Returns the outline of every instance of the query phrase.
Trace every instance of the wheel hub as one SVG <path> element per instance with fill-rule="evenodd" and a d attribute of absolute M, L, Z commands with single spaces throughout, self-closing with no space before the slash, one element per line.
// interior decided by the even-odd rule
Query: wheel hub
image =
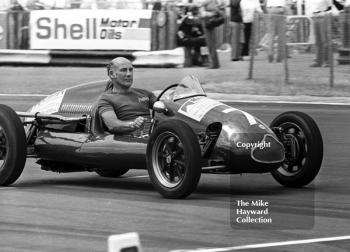
<path fill-rule="evenodd" d="M 298 140 L 294 135 L 290 134 L 286 135 L 286 137 L 288 140 L 287 144 L 285 145 L 288 147 L 286 155 L 286 162 L 290 164 L 296 164 L 294 163 L 298 160 L 300 149 L 300 148 Z"/>
<path fill-rule="evenodd" d="M 171 164 L 172 160 L 172 159 L 171 155 L 167 155 L 169 156 L 166 156 L 166 162 L 167 164 Z"/>
<path fill-rule="evenodd" d="M 283 140 L 283 144 L 286 150 L 285 157 L 286 157 L 281 168 L 279 170 L 283 175 L 288 176 L 292 176 L 301 171 L 303 167 L 306 155 L 306 149 L 307 149 L 304 132 L 301 130 L 299 126 L 293 123 L 285 123 L 279 127 L 281 127 L 281 133 Z"/>
<path fill-rule="evenodd" d="M 183 166 L 184 163 L 183 148 L 182 144 L 178 137 L 173 133 L 169 132 L 165 132 L 156 139 L 154 146 L 154 150 L 152 154 L 153 165 L 155 169 L 155 173 L 159 180 L 164 186 L 169 188 L 173 188 L 180 184 L 184 178 L 184 174 L 185 170 Z"/>

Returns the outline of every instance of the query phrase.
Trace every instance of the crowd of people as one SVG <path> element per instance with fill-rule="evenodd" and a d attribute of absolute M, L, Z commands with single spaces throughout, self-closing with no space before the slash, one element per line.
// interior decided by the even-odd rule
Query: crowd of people
<path fill-rule="evenodd" d="M 195 0 L 188 0 L 187 4 L 177 4 L 178 21 L 177 44 L 184 47 L 186 52 L 186 56 L 190 58 L 190 62 L 187 66 L 196 65 L 201 66 L 206 65 L 210 68 L 219 68 L 220 66 L 217 50 L 219 46 L 217 28 L 225 22 L 229 29 L 225 29 L 231 49 L 231 61 L 241 61 L 250 54 L 251 33 L 253 29 L 255 13 L 263 14 L 265 23 L 266 33 L 264 38 L 266 39 L 265 48 L 268 62 L 281 62 L 284 57 L 289 57 L 288 53 L 285 49 L 284 41 L 282 37 L 285 35 L 286 24 L 284 21 L 284 16 L 292 14 L 296 14 L 296 0 Z M 315 40 L 315 49 L 316 53 L 315 62 L 310 66 L 314 67 L 329 66 L 328 55 L 328 44 L 327 23 L 326 14 L 332 11 L 332 7 L 341 10 L 345 7 L 350 6 L 350 0 L 303 0 L 309 4 L 309 15 L 311 15 Z M 10 10 L 20 11 L 25 9 L 32 10 L 45 9 L 44 1 L 36 0 L 27 0 L 24 8 L 18 0 L 11 0 L 11 5 Z M 161 0 L 156 0 L 153 4 L 153 10 L 165 10 Z M 207 53 L 203 55 L 203 48 L 205 48 Z M 119 2 L 114 0 L 110 2 Z M 277 50 L 274 49 L 277 44 Z"/>
<path fill-rule="evenodd" d="M 230 37 L 229 41 L 231 48 L 231 61 L 237 61 L 244 60 L 244 58 L 250 54 L 250 44 L 255 12 L 264 14 L 264 20 L 266 23 L 266 52 L 268 62 L 281 62 L 284 57 L 290 57 L 284 46 L 282 36 L 285 31 L 285 25 L 284 18 L 286 15 L 295 14 L 295 1 L 285 0 L 229 0 L 229 3 L 219 0 L 205 0 L 199 5 L 195 5 L 191 4 L 180 9 L 178 22 L 179 26 L 178 37 L 178 45 L 191 48 L 193 60 L 194 64 L 202 65 L 204 61 L 200 60 L 199 48 L 206 45 L 209 53 L 209 68 L 216 68 L 220 67 L 217 52 L 216 34 L 215 29 L 218 27 L 206 28 L 205 17 L 215 14 L 218 10 L 228 8 Z M 325 15 L 334 9 L 342 10 L 345 6 L 350 5 L 350 1 L 336 0 L 310 0 L 310 12 L 312 16 L 315 41 L 316 57 L 312 67 L 329 66 L 327 48 L 328 48 L 325 19 Z M 277 51 L 273 48 L 277 44 Z"/>

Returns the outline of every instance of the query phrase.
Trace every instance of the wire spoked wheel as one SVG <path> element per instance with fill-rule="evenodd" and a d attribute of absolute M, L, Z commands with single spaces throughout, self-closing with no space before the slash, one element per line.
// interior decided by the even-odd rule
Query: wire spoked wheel
<path fill-rule="evenodd" d="M 288 187 L 299 187 L 304 186 L 312 182 L 319 172 L 322 163 L 323 155 L 323 140 L 319 129 L 315 121 L 305 113 L 292 111 L 290 112 L 285 112 L 274 119 L 270 126 L 280 128 L 280 140 L 283 144 L 285 149 L 285 159 L 281 167 L 271 172 L 274 178 L 281 184 Z"/>
<path fill-rule="evenodd" d="M 160 182 L 165 186 L 169 188 L 173 188 L 180 184 L 183 179 L 185 175 L 185 157 L 183 149 L 183 144 L 176 135 L 170 132 L 165 132 L 157 137 L 152 153 L 153 166 L 157 177 Z"/>
<path fill-rule="evenodd" d="M 177 120 L 169 120 L 161 123 L 154 129 L 150 137 L 147 147 L 147 166 L 151 181 L 156 190 L 165 198 L 171 198 L 175 199 L 180 198 L 185 198 L 194 191 L 199 181 L 201 173 L 201 153 L 197 137 L 189 126 L 184 122 Z"/>

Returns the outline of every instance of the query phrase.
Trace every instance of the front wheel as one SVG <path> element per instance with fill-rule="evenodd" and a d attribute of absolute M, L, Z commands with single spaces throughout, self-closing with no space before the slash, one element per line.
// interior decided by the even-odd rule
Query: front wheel
<path fill-rule="evenodd" d="M 286 157 L 281 167 L 278 169 L 272 172 L 273 177 L 281 184 L 288 187 L 302 187 L 312 182 L 317 175 L 320 169 L 323 157 L 323 143 L 320 131 L 315 121 L 305 113 L 292 111 L 283 113 L 273 120 L 270 126 L 279 128 L 277 134 L 284 146 Z"/>
<path fill-rule="evenodd" d="M 150 178 L 152 183 L 155 188 L 163 197 L 175 199 L 184 198 L 191 194 L 196 188 L 200 178 L 201 172 L 201 153 L 197 137 L 191 128 L 185 123 L 179 120 L 169 120 L 164 122 L 163 122 L 156 127 L 150 137 L 147 147 L 147 165 Z"/>
<path fill-rule="evenodd" d="M 16 113 L 9 107 L 5 105 L 0 105 L 0 186 L 5 186 L 9 185 L 13 183 L 18 179 L 22 172 L 26 161 L 26 138 L 24 129 L 22 123 Z"/>

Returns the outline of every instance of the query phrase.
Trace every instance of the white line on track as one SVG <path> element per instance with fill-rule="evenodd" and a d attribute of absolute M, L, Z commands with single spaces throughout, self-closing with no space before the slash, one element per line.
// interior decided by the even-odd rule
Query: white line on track
<path fill-rule="evenodd" d="M 11 97 L 16 96 L 14 97 L 18 96 L 17 97 L 23 96 L 21 97 L 46 97 L 49 95 L 45 94 L 0 94 L 0 96 L 6 96 Z"/>
<path fill-rule="evenodd" d="M 266 243 L 256 244 L 237 246 L 233 247 L 219 248 L 202 249 L 192 250 L 173 250 L 170 252 L 195 252 L 193 251 L 200 252 L 221 252 L 237 250 L 251 249 L 260 248 L 274 247 L 281 246 L 297 245 L 302 244 L 306 244 L 322 242 L 336 241 L 343 240 L 350 240 L 350 235 L 346 236 L 341 236 L 333 237 L 319 238 L 300 240 L 288 241 L 280 242 Z"/>
<path fill-rule="evenodd" d="M 4 190 L 17 189 L 15 187 L 0 187 L 0 190 Z"/>
<path fill-rule="evenodd" d="M 281 100 L 277 101 L 257 100 L 246 100 L 224 99 L 217 99 L 222 102 L 237 103 L 241 103 L 262 104 L 297 104 L 304 105 L 322 105 L 343 106 L 350 106 L 350 103 L 332 102 L 318 102 L 296 101 L 285 101 Z M 6 96 L 11 97 L 15 96 L 20 97 L 20 96 L 25 97 L 46 97 L 50 95 L 48 94 L 5 94 L 7 93 L 1 94 L 0 92 L 0 96 Z M 107 80 L 94 80 L 96 81 L 92 81 L 79 84 L 68 88 L 69 89 L 85 85 L 101 82 Z M 156 90 L 152 92 L 158 93 L 162 90 Z"/>
<path fill-rule="evenodd" d="M 221 102 L 238 103 L 243 103 L 262 104 L 288 104 L 313 105 L 325 105 L 344 106 L 350 106 L 350 104 L 348 103 L 343 103 L 325 102 L 312 102 L 294 101 L 267 101 L 261 100 L 263 101 L 251 100 L 220 100 Z"/>
<path fill-rule="evenodd" d="M 32 97 L 46 97 L 50 95 L 51 94 L 15 94 L 5 93 L 1 94 L 0 92 L 0 96 L 15 96 Z M 96 81 L 85 82 L 68 88 L 68 89 L 77 87 L 85 85 L 97 83 L 100 82 L 105 81 L 107 80 L 94 80 Z"/>

